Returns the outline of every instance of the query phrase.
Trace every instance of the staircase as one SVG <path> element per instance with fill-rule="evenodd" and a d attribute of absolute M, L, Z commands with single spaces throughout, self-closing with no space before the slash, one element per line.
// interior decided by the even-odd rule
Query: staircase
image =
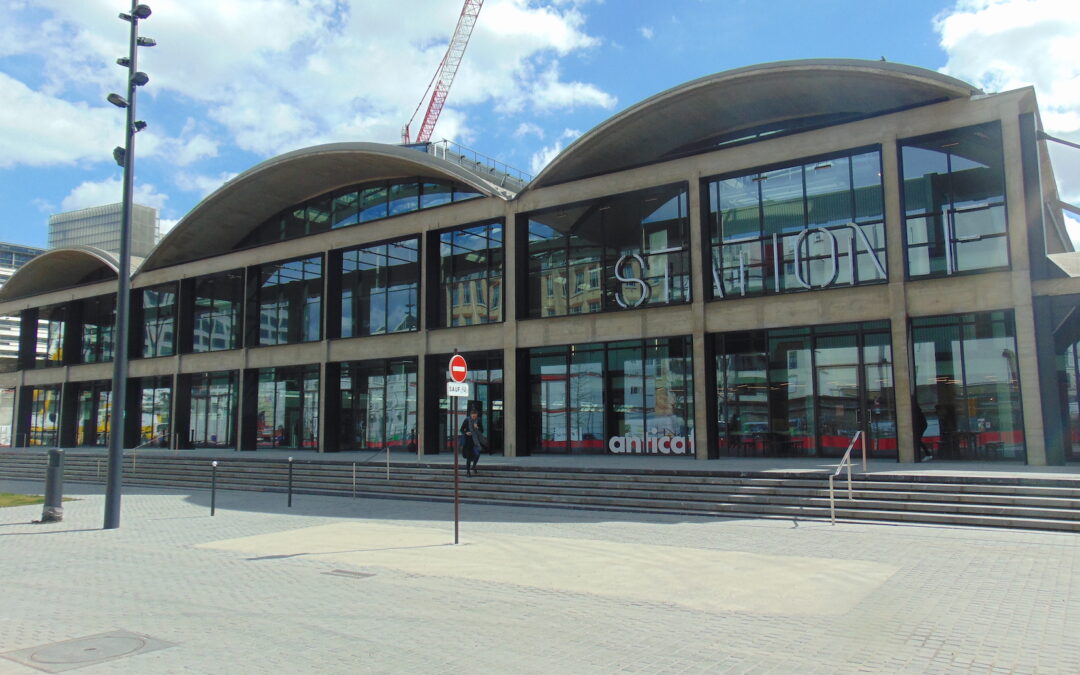
<path fill-rule="evenodd" d="M 490 463 L 478 475 L 467 479 L 462 471 L 461 496 L 466 502 L 724 517 L 829 520 L 828 474 L 691 470 L 641 470 L 515 466 Z M 1063 478 L 993 477 L 856 474 L 853 481 L 853 501 L 847 499 L 846 483 L 839 482 L 835 494 L 838 520 L 1035 529 L 1080 532 L 1080 479 Z M 446 501 L 453 497 L 452 466 L 409 462 L 392 463 L 388 479 L 386 465 L 303 459 L 293 465 L 293 492 L 303 494 L 416 499 Z M 209 490 L 212 470 L 208 457 L 136 456 L 129 453 L 124 458 L 124 485 Z M 288 463 L 282 459 L 219 457 L 217 488 L 285 493 L 288 488 Z M 44 481 L 47 455 L 37 451 L 0 452 L 0 478 Z M 69 451 L 65 458 L 65 482 L 104 484 L 108 461 L 103 453 L 85 454 Z"/>

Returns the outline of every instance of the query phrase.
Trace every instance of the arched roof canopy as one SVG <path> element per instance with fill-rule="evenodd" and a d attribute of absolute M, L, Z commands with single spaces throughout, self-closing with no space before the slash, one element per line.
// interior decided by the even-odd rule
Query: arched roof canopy
<path fill-rule="evenodd" d="M 37 295 L 90 283 L 118 278 L 118 261 L 114 254 L 96 248 L 79 246 L 60 248 L 49 250 L 33 258 L 16 271 L 9 280 L 0 287 L 0 302 Z"/>
<path fill-rule="evenodd" d="M 418 150 L 392 145 L 356 142 L 321 145 L 290 152 L 265 161 L 232 179 L 202 201 L 175 226 L 154 249 L 140 268 L 140 272 L 229 252 L 251 231 L 282 210 L 316 196 L 344 186 L 372 181 L 418 176 L 445 179 L 464 184 L 487 196 L 513 196 L 462 167 Z"/>
<path fill-rule="evenodd" d="M 685 155 L 709 151 L 731 140 L 830 125 L 956 98 L 966 98 L 982 92 L 971 85 L 930 70 L 888 62 L 839 59 L 816 59 L 776 62 L 735 69 L 697 79 L 658 94 L 608 119 L 576 140 L 543 169 L 526 189 L 543 187 L 645 165 Z"/>

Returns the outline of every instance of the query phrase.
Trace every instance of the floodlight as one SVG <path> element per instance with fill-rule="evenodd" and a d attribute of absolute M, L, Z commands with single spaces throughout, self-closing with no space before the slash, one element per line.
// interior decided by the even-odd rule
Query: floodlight
<path fill-rule="evenodd" d="M 134 16 L 139 19 L 144 19 L 148 18 L 151 14 L 151 9 L 148 5 L 142 4 L 137 4 L 133 11 Z"/>
<path fill-rule="evenodd" d="M 118 107 L 123 108 L 127 108 L 129 104 L 126 99 L 119 95 L 115 93 L 110 93 L 107 97 L 107 101 Z"/>
<path fill-rule="evenodd" d="M 126 21 L 131 22 L 132 20 L 132 16 L 128 14 L 124 13 L 120 13 L 119 18 Z"/>
<path fill-rule="evenodd" d="M 132 83 L 137 86 L 143 86 L 149 82 L 149 78 L 146 73 L 141 71 L 137 71 L 131 78 Z"/>
<path fill-rule="evenodd" d="M 133 121 L 132 127 L 133 125 L 133 129 L 136 133 L 141 131 L 147 127 L 147 123 L 141 120 Z"/>
<path fill-rule="evenodd" d="M 148 37 L 138 37 L 137 42 L 138 46 L 149 47 L 156 46 L 157 42 L 153 39 Z"/>
<path fill-rule="evenodd" d="M 112 154 L 114 159 L 119 166 L 124 167 L 126 164 L 126 150 L 121 147 L 115 147 Z"/>
<path fill-rule="evenodd" d="M 117 64 L 125 68 L 130 67 L 130 59 L 126 57 L 121 57 L 116 60 Z"/>

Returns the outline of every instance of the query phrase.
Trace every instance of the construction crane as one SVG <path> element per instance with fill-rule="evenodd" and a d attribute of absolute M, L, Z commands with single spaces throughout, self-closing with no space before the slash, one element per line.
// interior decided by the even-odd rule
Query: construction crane
<path fill-rule="evenodd" d="M 409 121 L 404 126 L 402 132 L 402 143 L 410 144 L 410 127 L 424 101 L 428 100 L 428 106 L 415 142 L 424 143 L 429 141 L 442 110 L 466 48 L 484 0 L 466 0 L 454 32 L 446 52 L 421 100 Z M 432 92 L 429 101 L 428 92 Z"/>

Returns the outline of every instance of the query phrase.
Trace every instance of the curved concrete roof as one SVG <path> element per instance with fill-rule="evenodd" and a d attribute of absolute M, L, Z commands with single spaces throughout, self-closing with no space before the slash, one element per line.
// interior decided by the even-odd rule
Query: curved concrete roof
<path fill-rule="evenodd" d="M 117 278 L 119 265 L 117 255 L 92 247 L 75 246 L 49 250 L 33 258 L 19 269 L 12 276 L 0 289 L 0 302 L 69 288 L 79 285 L 96 272 L 105 272 L 107 278 Z M 135 268 L 134 258 L 131 266 Z"/>
<path fill-rule="evenodd" d="M 339 187 L 376 180 L 418 176 L 448 179 L 467 185 L 489 196 L 512 197 L 511 193 L 501 189 L 462 167 L 417 150 L 386 144 L 353 142 L 321 145 L 290 152 L 267 160 L 232 179 L 204 199 L 169 232 L 148 256 L 140 271 L 151 270 L 229 251 L 252 230 L 283 209 Z"/>
<path fill-rule="evenodd" d="M 639 166 L 665 159 L 680 149 L 713 137 L 785 121 L 840 114 L 862 117 L 982 93 L 972 85 L 927 69 L 880 61 L 840 59 L 815 59 L 767 63 L 721 72 L 674 87 L 618 113 L 577 139 L 542 170 L 526 189 L 541 187 Z"/>

